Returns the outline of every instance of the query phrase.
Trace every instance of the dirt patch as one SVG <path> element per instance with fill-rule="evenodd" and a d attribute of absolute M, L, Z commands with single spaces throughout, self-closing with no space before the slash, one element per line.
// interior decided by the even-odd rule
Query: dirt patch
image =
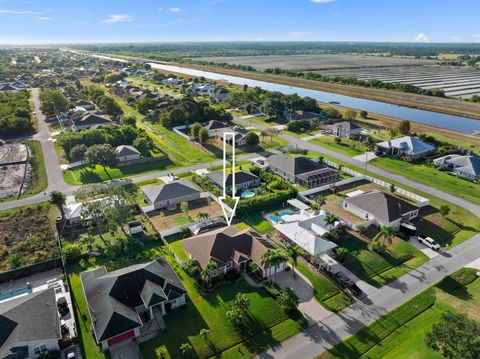
<path fill-rule="evenodd" d="M 5 144 L 0 146 L 0 166 L 2 165 L 14 163 L 25 162 L 28 157 L 28 148 L 26 145 L 19 143 L 13 143 L 11 144 Z"/>

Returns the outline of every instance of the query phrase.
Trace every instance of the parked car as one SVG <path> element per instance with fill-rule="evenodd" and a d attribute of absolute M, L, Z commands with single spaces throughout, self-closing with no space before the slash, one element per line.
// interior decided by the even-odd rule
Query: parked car
<path fill-rule="evenodd" d="M 73 352 L 69 352 L 66 356 L 66 359 L 76 359 L 77 357 L 75 351 L 71 351 Z"/>
<path fill-rule="evenodd" d="M 430 237 L 426 237 L 418 236 L 418 241 L 421 243 L 434 250 L 436 250 L 440 249 L 440 245 L 436 242 Z"/>

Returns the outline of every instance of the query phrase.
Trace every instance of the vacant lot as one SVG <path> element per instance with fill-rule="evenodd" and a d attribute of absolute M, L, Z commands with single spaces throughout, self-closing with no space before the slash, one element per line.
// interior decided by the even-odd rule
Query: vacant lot
<path fill-rule="evenodd" d="M 300 70 L 305 69 L 312 70 L 359 67 L 392 66 L 433 64 L 435 61 L 406 58 L 383 57 L 377 56 L 355 55 L 278 55 L 256 56 L 218 57 L 203 57 L 195 60 L 209 61 L 241 65 L 249 65 L 259 70 L 270 68 L 279 67 L 285 69 L 295 69 Z"/>
<path fill-rule="evenodd" d="M 53 228 L 50 218 L 55 218 L 55 209 L 46 204 L 40 204 L 34 206 L 26 207 L 4 212 L 0 214 L 0 271 L 6 271 L 40 262 L 57 256 L 57 247 L 54 235 Z"/>

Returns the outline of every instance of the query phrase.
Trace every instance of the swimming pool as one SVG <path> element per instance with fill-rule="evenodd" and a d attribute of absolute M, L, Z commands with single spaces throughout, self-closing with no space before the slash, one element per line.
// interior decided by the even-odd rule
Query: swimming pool
<path fill-rule="evenodd" d="M 246 198 L 251 198 L 255 197 L 256 194 L 254 192 L 250 191 L 246 191 L 242 193 L 241 194 L 241 198 L 248 199 Z"/>
<path fill-rule="evenodd" d="M 28 293 L 32 293 L 32 290 L 33 289 L 25 287 L 27 288 L 17 289 L 19 290 L 14 290 L 3 293 L 0 294 L 0 301 L 3 301 L 20 295 Z"/>
<path fill-rule="evenodd" d="M 275 223 L 280 222 L 282 221 L 282 217 L 287 215 L 291 215 L 295 213 L 292 210 L 288 209 L 287 209 L 285 210 L 278 211 L 278 216 L 277 216 L 273 213 L 270 214 L 266 216 L 270 221 Z"/>

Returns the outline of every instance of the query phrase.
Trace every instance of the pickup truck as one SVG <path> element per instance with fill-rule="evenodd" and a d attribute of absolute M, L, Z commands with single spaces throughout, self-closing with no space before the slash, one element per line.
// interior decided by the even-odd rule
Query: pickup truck
<path fill-rule="evenodd" d="M 418 236 L 418 241 L 428 247 L 434 250 L 439 250 L 441 246 L 430 237 L 426 237 Z"/>

